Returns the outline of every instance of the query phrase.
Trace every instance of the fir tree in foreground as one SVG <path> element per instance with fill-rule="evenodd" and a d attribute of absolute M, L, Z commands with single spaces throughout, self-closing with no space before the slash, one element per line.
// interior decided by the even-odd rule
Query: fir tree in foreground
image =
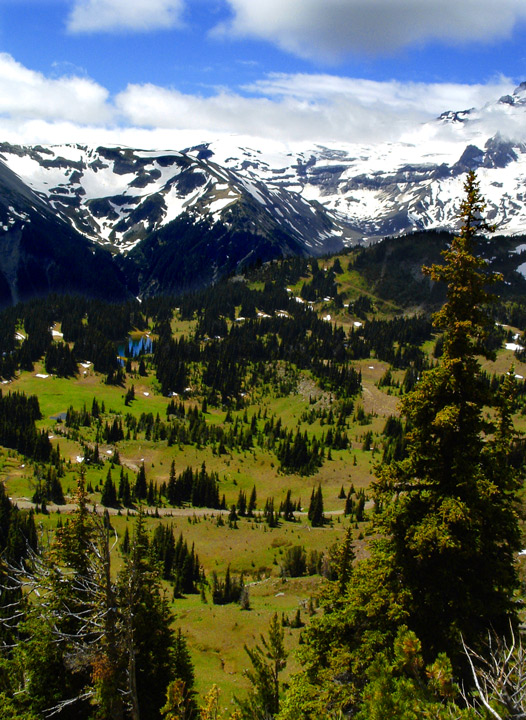
<path fill-rule="evenodd" d="M 510 418 L 514 394 L 514 376 L 507 375 L 497 397 L 492 397 L 483 382 L 479 356 L 491 357 L 483 345 L 489 325 L 487 309 L 493 298 L 485 288 L 498 277 L 485 273 L 486 262 L 475 255 L 475 238 L 480 231 L 489 229 L 482 219 L 484 207 L 474 173 L 470 173 L 465 184 L 466 198 L 461 206 L 462 230 L 444 253 L 445 265 L 423 269 L 433 280 L 447 283 L 447 301 L 434 318 L 434 325 L 444 333 L 443 355 L 440 366 L 425 374 L 412 393 L 405 397 L 401 409 L 412 429 L 408 436 L 407 458 L 380 469 L 375 490 L 377 500 L 384 507 L 378 526 L 386 535 L 399 580 L 409 594 L 405 604 L 410 624 L 422 642 L 424 656 L 430 657 L 438 651 L 446 650 L 454 662 L 459 651 L 460 634 L 469 645 L 477 644 L 490 628 L 500 633 L 505 632 L 513 615 L 512 594 L 517 585 L 514 555 L 519 548 L 518 509 L 515 494 L 519 487 L 518 474 L 510 462 L 514 434 Z M 490 424 L 484 417 L 485 406 L 494 406 L 496 421 Z"/>
<path fill-rule="evenodd" d="M 370 558 L 356 564 L 347 582 L 334 581 L 325 588 L 323 613 L 304 634 L 302 656 L 305 671 L 293 678 L 280 719 L 328 717 L 339 710 L 363 718 L 451 717 L 446 713 L 455 706 L 454 717 L 475 717 L 454 705 L 457 692 L 452 678 L 471 680 L 463 642 L 481 654 L 489 631 L 505 634 L 517 621 L 512 596 L 517 587 L 515 556 L 519 544 L 517 493 L 520 475 L 510 462 L 515 437 L 511 421 L 514 389 L 513 372 L 504 379 L 498 397 L 491 397 L 482 377 L 479 356 L 487 356 L 483 343 L 489 324 L 487 309 L 493 299 L 486 288 L 498 278 L 486 272 L 486 263 L 475 254 L 478 233 L 489 230 L 483 219 L 484 205 L 474 173 L 469 173 L 465 185 L 466 197 L 461 206 L 462 229 L 444 254 L 445 264 L 423 269 L 433 280 L 447 283 L 447 302 L 434 318 L 435 327 L 445 335 L 440 365 L 424 373 L 413 391 L 404 397 L 400 408 L 408 423 L 406 458 L 379 467 L 373 491 L 378 511 L 375 522 L 380 538 L 372 542 Z M 485 408 L 494 408 L 494 421 L 487 420 Z"/>
<path fill-rule="evenodd" d="M 279 696 L 280 686 L 279 677 L 286 665 L 287 654 L 284 644 L 284 631 L 276 612 L 270 621 L 268 639 L 261 635 L 261 645 L 257 644 L 252 648 L 245 646 L 245 650 L 250 660 L 252 667 L 244 672 L 251 684 L 251 688 L 247 699 L 237 701 L 243 720 L 267 720 L 276 716 L 279 711 Z"/>
<path fill-rule="evenodd" d="M 10 587 L 19 590 L 20 601 L 9 604 L 10 622 L 17 633 L 17 641 L 13 647 L 1 648 L 2 686 L 0 690 L 0 717 L 5 706 L 18 719 L 57 717 L 63 720 L 159 720 L 168 685 L 177 679 L 183 683 L 185 707 L 192 716 L 196 710 L 193 692 L 193 668 L 183 635 L 171 629 L 173 618 L 162 591 L 159 569 L 150 556 L 144 516 L 139 512 L 121 569 L 117 574 L 113 571 L 112 554 L 118 538 L 109 521 L 89 511 L 82 474 L 77 485 L 77 509 L 58 530 L 49 550 L 40 554 L 32 553 L 31 564 L 9 565 Z M 0 612 L 0 628 L 6 623 Z M 22 594 L 32 602 L 22 602 Z"/>

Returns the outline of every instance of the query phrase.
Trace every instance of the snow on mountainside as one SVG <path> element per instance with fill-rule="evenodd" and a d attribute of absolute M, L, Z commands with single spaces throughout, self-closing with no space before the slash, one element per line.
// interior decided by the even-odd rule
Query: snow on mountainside
<path fill-rule="evenodd" d="M 264 225 L 283 227 L 293 242 L 303 246 L 305 254 L 322 254 L 329 248 L 338 249 L 353 232 L 335 214 L 294 192 L 221 166 L 209 160 L 211 153 L 205 148 L 198 148 L 193 153 L 173 151 L 159 152 L 135 150 L 128 148 L 90 148 L 83 146 L 18 147 L 2 144 L 0 148 L 0 159 L 42 198 L 46 198 L 60 217 L 71 223 L 77 231 L 97 242 L 127 252 L 151 233 L 166 225 L 186 211 L 228 224 L 231 209 L 242 202 L 253 206 L 254 230 L 259 231 Z M 256 227 L 255 216 L 260 216 Z"/>
<path fill-rule="evenodd" d="M 514 92 L 483 108 L 454 112 L 445 112 L 433 122 L 416 127 L 398 143 L 383 143 L 371 146 L 350 143 L 345 146 L 304 148 L 301 152 L 284 154 L 269 161 L 265 156 L 245 149 L 242 157 L 224 153 L 220 142 L 210 145 L 216 161 L 239 171 L 262 178 L 269 184 L 282 186 L 301 193 L 304 198 L 318 201 L 325 207 L 340 214 L 366 237 L 377 237 L 420 229 L 442 228 L 449 229 L 454 227 L 465 174 L 470 168 L 477 171 L 483 192 L 488 202 L 488 215 L 501 234 L 525 233 L 526 229 L 524 182 L 526 175 L 526 143 L 507 134 L 511 119 L 520 118 L 526 128 L 526 83 L 522 83 Z"/>
<path fill-rule="evenodd" d="M 476 168 L 488 206 L 488 215 L 501 234 L 526 233 L 525 179 L 526 175 L 526 142 L 509 136 L 509 118 L 526 118 L 526 82 L 513 92 L 480 109 L 444 112 L 433 122 L 417 126 L 399 142 L 370 145 L 349 143 L 344 146 L 285 146 L 274 142 L 228 136 L 184 150 L 148 151 L 125 148 L 90 148 L 82 145 L 21 147 L 0 144 L 0 159 L 63 219 L 83 235 L 103 245 L 126 252 L 188 210 L 195 217 L 221 222 L 227 228 L 242 218 L 244 230 L 272 237 L 278 230 L 290 240 L 284 251 L 316 255 L 336 250 L 353 242 L 420 229 L 454 228 L 465 172 Z"/>

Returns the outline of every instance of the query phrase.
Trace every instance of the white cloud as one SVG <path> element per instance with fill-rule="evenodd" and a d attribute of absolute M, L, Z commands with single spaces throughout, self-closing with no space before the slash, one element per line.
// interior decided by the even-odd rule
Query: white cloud
<path fill-rule="evenodd" d="M 184 4 L 183 0 L 74 0 L 74 5 L 69 16 L 67 26 L 70 31 L 75 33 L 129 31 L 142 32 L 156 29 L 173 27 L 180 24 Z"/>
<path fill-rule="evenodd" d="M 121 116 L 134 126 L 182 129 L 192 127 L 210 131 L 236 133 L 265 137 L 279 138 L 285 141 L 306 140 L 313 142 L 363 142 L 396 141 L 420 124 L 432 119 L 446 110 L 460 110 L 481 106 L 512 90 L 513 86 L 506 78 L 487 85 L 470 85 L 381 82 L 324 75 L 300 75 L 272 74 L 244 89 L 257 96 L 248 97 L 223 90 L 208 98 L 184 94 L 176 90 L 150 85 L 131 85 L 116 97 L 116 104 Z M 501 119 L 498 112 L 492 120 L 497 129 Z M 521 135 L 523 122 L 520 118 Z"/>
<path fill-rule="evenodd" d="M 423 116 L 440 114 L 445 110 L 459 110 L 482 106 L 488 102 L 494 101 L 504 94 L 509 92 L 512 85 L 508 78 L 501 77 L 487 84 L 470 84 L 406 82 L 393 80 L 381 81 L 343 77 L 326 74 L 299 74 L 271 73 L 265 78 L 245 87 L 245 90 L 271 97 L 290 97 L 304 100 L 332 102 L 340 100 L 373 109 L 378 107 L 418 112 Z"/>
<path fill-rule="evenodd" d="M 100 145 L 115 146 L 149 149 L 181 149 L 215 138 L 217 134 L 208 136 L 199 130 L 178 131 L 175 139 L 173 129 L 151 129 L 115 126 L 104 126 L 96 124 L 82 125 L 67 121 L 51 121 L 36 119 L 15 120 L 0 117 L 0 134 L 4 142 L 25 145 L 60 145 L 66 143 L 79 144 L 96 147 Z"/>
<path fill-rule="evenodd" d="M 498 131 L 511 137 L 522 138 L 526 135 L 525 112 L 509 113 L 509 105 L 497 105 L 494 101 L 513 90 L 513 84 L 504 77 L 486 85 L 438 84 L 383 82 L 324 75 L 290 74 L 271 74 L 238 92 L 221 89 L 208 97 L 182 93 L 178 90 L 154 85 L 130 85 L 114 97 L 108 90 L 87 77 L 69 74 L 51 78 L 26 68 L 7 54 L 0 54 L 0 135 L 9 142 L 30 143 L 78 142 L 85 144 L 109 143 L 156 148 L 160 147 L 176 149 L 223 134 L 270 138 L 288 143 L 368 143 L 405 140 L 416 143 L 418 127 L 422 143 L 432 135 L 454 133 L 457 142 L 464 131 L 460 126 L 423 125 L 444 111 L 488 106 L 470 124 L 487 137 Z"/>
<path fill-rule="evenodd" d="M 131 124 L 136 126 L 180 129 L 195 128 L 222 133 L 236 133 L 260 136 L 272 136 L 277 133 L 283 137 L 293 136 L 299 139 L 311 138 L 318 135 L 322 126 L 328 131 L 329 115 L 320 105 L 315 107 L 294 99 L 273 100 L 265 97 L 249 98 L 224 90 L 210 97 L 195 96 L 152 85 L 131 85 L 116 97 L 116 105 L 122 116 Z"/>
<path fill-rule="evenodd" d="M 386 54 L 404 47 L 435 40 L 457 43 L 501 39 L 509 36 L 516 23 L 526 19 L 526 5 L 524 0 L 413 0 L 285 0 L 227 0 L 234 16 L 214 29 L 216 34 L 257 37 L 276 44 L 285 50 L 306 58 L 320 58 L 327 61 L 335 61 L 350 53 Z"/>
<path fill-rule="evenodd" d="M 109 91 L 89 78 L 69 75 L 51 79 L 39 72 L 27 69 L 7 54 L 0 53 L 0 113 L 14 118 L 36 118 L 50 120 L 67 120 L 82 123 L 98 122 L 103 123 L 110 121 L 114 111 L 108 103 Z"/>

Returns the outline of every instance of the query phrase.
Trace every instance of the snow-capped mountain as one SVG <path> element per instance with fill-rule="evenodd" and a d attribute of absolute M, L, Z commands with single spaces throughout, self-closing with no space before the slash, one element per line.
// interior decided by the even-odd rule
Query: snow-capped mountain
<path fill-rule="evenodd" d="M 70 229 L 69 244 L 80 237 L 130 258 L 135 292 L 154 292 L 168 286 L 171 291 L 203 285 L 250 263 L 293 254 L 318 255 L 336 251 L 350 244 L 421 229 L 454 229 L 466 170 L 477 170 L 489 217 L 502 235 L 526 234 L 526 82 L 513 92 L 481 108 L 446 111 L 433 121 L 419 125 L 397 142 L 336 145 L 283 144 L 266 140 L 224 136 L 190 148 L 155 151 L 121 147 L 53 146 L 15 146 L 0 143 L 0 240 L 6 249 L 17 232 L 42 218 Z M 525 130 L 522 138 L 516 135 L 521 123 Z"/>
<path fill-rule="evenodd" d="M 526 129 L 526 82 L 510 94 L 480 109 L 444 112 L 433 122 L 417 126 L 401 142 L 370 145 L 349 143 L 345 146 L 285 146 L 267 141 L 240 142 L 239 137 L 225 137 L 184 150 L 177 148 L 161 152 L 119 148 L 75 146 L 23 147 L 0 144 L 0 159 L 81 233 L 99 243 L 127 252 L 154 230 L 159 229 L 186 211 L 227 223 L 237 204 L 253 200 L 261 222 L 278 226 L 310 254 L 319 254 L 360 239 L 426 228 L 450 228 L 454 225 L 465 170 L 477 169 L 491 217 L 503 234 L 524 232 L 526 216 L 523 189 L 526 172 L 526 142 L 507 136 L 510 117 L 523 117 Z M 487 133 L 488 117 L 493 128 L 502 126 L 502 132 Z"/>
<path fill-rule="evenodd" d="M 114 301 L 122 300 L 129 296 L 126 278 L 117 266 L 109 252 L 99 247 L 75 231 L 68 223 L 61 220 L 47 202 L 36 194 L 7 167 L 0 162 L 0 305 L 6 305 L 50 292 L 92 295 Z"/>
<path fill-rule="evenodd" d="M 135 150 L 128 148 L 90 148 L 78 145 L 43 147 L 16 147 L 5 144 L 0 146 L 0 158 L 12 170 L 41 198 L 46 200 L 60 217 L 68 221 L 78 232 L 101 244 L 123 252 L 129 251 L 149 234 L 165 226 L 185 212 L 230 224 L 233 210 L 243 205 L 250 207 L 247 223 L 253 227 L 255 234 L 263 229 L 281 228 L 295 247 L 293 251 L 316 255 L 338 247 L 353 234 L 345 221 L 330 210 L 282 186 L 269 184 L 253 175 L 224 167 L 211 160 L 212 152 L 203 145 L 186 152 L 173 151 L 159 152 Z"/>
<path fill-rule="evenodd" d="M 526 232 L 526 210 L 524 189 L 526 174 L 526 83 L 522 83 L 511 95 L 506 95 L 482 108 L 443 112 L 435 121 L 416 126 L 398 143 L 358 144 L 303 148 L 296 152 L 275 154 L 271 161 L 264 153 L 245 149 L 241 158 L 229 150 L 225 153 L 220 142 L 209 145 L 217 162 L 251 177 L 263 178 L 270 186 L 285 187 L 321 204 L 338 215 L 364 238 L 378 238 L 423 229 L 454 229 L 466 171 L 476 169 L 486 201 L 488 217 L 500 233 L 512 235 Z M 524 128 L 520 137 L 516 137 L 517 126 Z"/>

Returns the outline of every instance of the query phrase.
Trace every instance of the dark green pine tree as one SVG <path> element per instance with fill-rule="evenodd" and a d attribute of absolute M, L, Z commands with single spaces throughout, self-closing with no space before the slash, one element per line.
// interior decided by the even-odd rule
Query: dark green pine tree
<path fill-rule="evenodd" d="M 137 475 L 134 491 L 135 497 L 138 500 L 145 500 L 147 496 L 148 490 L 145 471 L 144 463 L 142 463 Z"/>
<path fill-rule="evenodd" d="M 238 512 L 239 516 L 243 517 L 246 515 L 247 505 L 246 494 L 243 490 L 239 490 L 238 499 L 236 507 Z"/>
<path fill-rule="evenodd" d="M 135 525 L 129 553 L 125 557 L 124 567 L 118 578 L 118 598 L 122 616 L 124 635 L 123 641 L 128 659 L 129 694 L 131 707 L 131 716 L 143 720 L 157 720 L 170 682 L 175 679 L 174 654 L 174 633 L 170 626 L 173 619 L 169 608 L 162 593 L 161 580 L 156 564 L 150 560 L 149 543 L 146 531 L 144 515 L 139 512 Z"/>
<path fill-rule="evenodd" d="M 130 550 L 130 539 L 128 527 L 126 527 L 125 530 L 122 542 L 120 547 L 122 555 L 128 555 L 128 554 Z"/>
<path fill-rule="evenodd" d="M 169 504 L 173 506 L 179 504 L 180 500 L 178 489 L 177 480 L 175 470 L 175 462 L 176 461 L 172 460 L 170 469 L 169 480 L 167 487 L 167 499 Z"/>
<path fill-rule="evenodd" d="M 276 612 L 270 622 L 268 637 L 260 636 L 261 644 L 255 644 L 251 649 L 245 645 L 245 651 L 249 657 L 252 667 L 244 672 L 251 684 L 248 697 L 243 701 L 236 698 L 243 720 L 265 720 L 275 717 L 280 711 L 280 684 L 279 677 L 286 665 L 287 654 L 284 643 L 284 630 Z"/>
<path fill-rule="evenodd" d="M 128 507 L 132 504 L 131 499 L 131 492 L 128 474 L 124 472 L 123 466 L 121 466 L 120 476 L 119 479 L 118 498 L 124 507 Z"/>
<path fill-rule="evenodd" d="M 346 498 L 344 510 L 344 515 L 347 516 L 352 515 L 354 507 L 354 503 L 350 489 L 349 491 Z"/>
<path fill-rule="evenodd" d="M 441 364 L 425 372 L 412 391 L 402 397 L 401 410 L 407 421 L 406 456 L 379 467 L 373 493 L 377 511 L 374 516 L 377 537 L 370 543 L 370 557 L 355 563 L 348 584 L 329 583 L 321 599 L 325 612 L 304 631 L 300 653 L 305 670 L 292 679 L 282 720 L 313 719 L 338 710 L 359 717 L 409 717 L 394 711 L 391 680 L 379 684 L 379 657 L 396 665 L 397 641 L 408 632 L 404 653 L 414 648 L 422 664 L 434 663 L 436 698 L 451 685 L 451 667 L 468 690 L 472 675 L 467 671 L 462 642 L 482 653 L 489 631 L 506 634 L 517 621 L 513 595 L 517 586 L 516 553 L 520 546 L 517 498 L 519 475 L 511 461 L 515 438 L 511 421 L 515 380 L 512 372 L 504 378 L 499 394 L 493 397 L 481 371 L 479 357 L 487 354 L 484 341 L 489 322 L 487 310 L 492 300 L 487 288 L 496 278 L 489 274 L 485 262 L 476 255 L 477 233 L 488 229 L 483 220 L 484 205 L 474 173 L 469 173 L 465 184 L 466 198 L 461 206 L 462 229 L 444 255 L 446 264 L 425 270 L 433 280 L 447 283 L 447 301 L 435 317 L 435 325 L 445 334 Z M 437 713 L 413 711 L 411 717 L 438 717 Z M 386 712 L 372 715 L 370 703 Z M 491 405 L 493 422 L 486 411 Z M 439 674 L 446 684 L 439 686 Z"/>
<path fill-rule="evenodd" d="M 257 495 L 255 486 L 254 485 L 249 498 L 247 509 L 247 517 L 253 517 L 254 512 L 256 509 L 257 499 Z"/>
<path fill-rule="evenodd" d="M 48 496 L 51 501 L 58 505 L 62 505 L 65 504 L 65 500 L 62 486 L 57 474 L 55 468 L 50 467 L 48 470 L 48 475 L 49 489 Z"/>
<path fill-rule="evenodd" d="M 294 504 L 291 499 L 291 491 L 292 490 L 288 489 L 282 510 L 284 519 L 287 521 L 294 521 Z"/>
<path fill-rule="evenodd" d="M 101 504 L 107 507 L 116 507 L 118 504 L 116 487 L 113 481 L 111 473 L 111 469 L 109 467 L 103 487 L 101 495 Z"/>
<path fill-rule="evenodd" d="M 194 668 L 186 640 L 179 627 L 174 638 L 172 668 L 176 678 L 184 683 L 184 704 L 186 715 L 183 717 L 192 718 L 197 716 L 197 710 L 194 687 L 195 681 Z"/>
<path fill-rule="evenodd" d="M 321 527 L 325 523 L 323 497 L 320 484 L 317 489 L 313 489 L 309 506 L 308 517 L 313 527 Z"/>
<path fill-rule="evenodd" d="M 433 280 L 447 283 L 447 301 L 434 318 L 434 325 L 445 333 L 441 365 L 425 373 L 413 391 L 404 397 L 400 408 L 411 429 L 407 437 L 407 458 L 384 466 L 379 472 L 374 496 L 383 508 L 378 525 L 389 539 L 389 549 L 400 580 L 408 594 L 405 602 L 411 626 L 423 643 L 424 658 L 444 649 L 455 660 L 461 635 L 467 643 L 476 646 L 490 628 L 505 633 L 514 614 L 512 594 L 517 582 L 514 554 L 520 547 L 515 493 L 518 488 L 518 476 L 511 464 L 511 452 L 514 435 L 509 417 L 513 393 L 513 378 L 509 376 L 504 380 L 500 397 L 492 399 L 482 377 L 479 356 L 488 356 L 484 342 L 489 325 L 488 306 L 493 299 L 486 288 L 498 278 L 488 273 L 486 261 L 477 256 L 475 244 L 478 233 L 489 228 L 483 220 L 484 205 L 474 173 L 469 173 L 465 185 L 466 198 L 461 205 L 462 230 L 444 253 L 445 264 L 423 269 Z M 496 424 L 489 424 L 483 411 L 487 405 L 496 406 Z"/>

